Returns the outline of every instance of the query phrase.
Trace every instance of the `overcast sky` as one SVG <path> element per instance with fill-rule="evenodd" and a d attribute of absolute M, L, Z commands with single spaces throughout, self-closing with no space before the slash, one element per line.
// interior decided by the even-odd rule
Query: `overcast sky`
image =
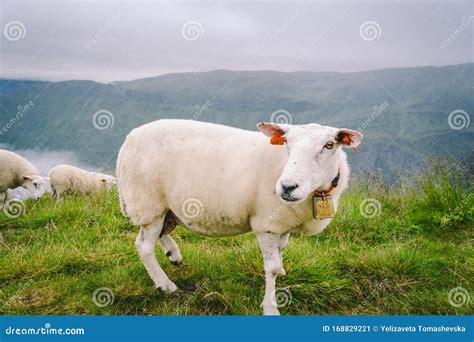
<path fill-rule="evenodd" d="M 285 71 L 303 70 L 324 71 L 354 71 L 378 68 L 457 64 L 473 61 L 474 1 L 429 2 L 425 1 L 319 2 L 278 2 L 236 1 L 214 2 L 153 2 L 83 1 L 27 2 L 1 0 L 1 70 L 0 77 L 49 80 L 88 79 L 105 82 L 154 76 L 171 72 L 202 71 L 218 69 L 245 70 L 267 69 Z"/>

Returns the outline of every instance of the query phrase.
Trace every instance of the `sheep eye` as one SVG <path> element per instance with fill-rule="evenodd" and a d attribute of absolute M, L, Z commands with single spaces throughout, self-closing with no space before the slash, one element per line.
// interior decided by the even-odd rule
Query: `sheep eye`
<path fill-rule="evenodd" d="M 32 184 L 36 187 L 38 187 L 38 183 L 36 182 L 35 182 Z"/>
<path fill-rule="evenodd" d="M 334 146 L 334 142 L 330 141 L 326 143 L 324 147 L 324 148 L 328 149 L 332 149 Z"/>

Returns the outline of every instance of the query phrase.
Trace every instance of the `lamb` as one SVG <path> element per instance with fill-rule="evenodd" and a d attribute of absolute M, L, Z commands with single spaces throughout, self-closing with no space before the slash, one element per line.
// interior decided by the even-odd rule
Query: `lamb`
<path fill-rule="evenodd" d="M 39 198 L 48 191 L 49 185 L 49 180 L 45 177 L 40 176 L 36 167 L 24 158 L 13 152 L 1 149 L 0 152 L 0 198 L 7 199 L 7 190 L 16 188 L 20 186 L 29 190 L 34 198 Z"/>
<path fill-rule="evenodd" d="M 348 186 L 349 170 L 346 153 L 340 147 L 349 147 L 356 150 L 362 139 L 362 134 L 357 131 L 313 124 L 301 125 L 288 125 L 269 123 L 261 123 L 256 126 L 263 134 L 215 124 L 183 120 L 159 120 L 134 129 L 127 137 L 119 152 L 117 163 L 117 183 L 122 213 L 129 217 L 132 223 L 141 227 L 135 243 L 142 261 L 157 289 L 170 293 L 177 290 L 176 285 L 168 278 L 155 257 L 155 242 L 160 245 L 172 263 L 181 263 L 182 257 L 176 242 L 168 235 L 175 225 L 179 224 L 194 232 L 213 237 L 230 236 L 251 232 L 255 233 L 263 256 L 266 284 L 262 306 L 264 315 L 279 315 L 275 296 L 277 275 L 285 275 L 282 260 L 282 251 L 287 246 L 290 233 L 317 234 L 324 230 L 336 212 L 341 194 Z"/>
<path fill-rule="evenodd" d="M 101 173 L 88 171 L 69 165 L 63 165 L 65 164 L 56 166 L 49 171 L 48 175 L 50 179 L 54 200 L 61 200 L 65 194 L 77 194 L 86 195 L 106 189 L 112 188 L 116 183 L 115 177 Z"/>

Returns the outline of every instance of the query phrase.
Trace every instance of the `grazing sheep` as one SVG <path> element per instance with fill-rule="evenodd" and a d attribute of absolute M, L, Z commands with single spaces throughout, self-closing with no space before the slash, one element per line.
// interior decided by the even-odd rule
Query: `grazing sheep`
<path fill-rule="evenodd" d="M 48 179 L 39 175 L 36 167 L 24 158 L 17 154 L 6 150 L 0 150 L 0 198 L 6 199 L 7 195 L 7 190 L 16 188 L 20 186 L 29 190 L 34 198 L 38 198 L 48 191 L 49 185 Z"/>
<path fill-rule="evenodd" d="M 107 189 L 112 188 L 116 183 L 115 177 L 97 172 L 92 172 L 68 165 L 58 165 L 50 170 L 48 174 L 51 184 L 54 199 L 58 200 L 62 198 L 64 194 L 78 194 L 85 195 Z"/>
<path fill-rule="evenodd" d="M 135 242 L 143 263 L 157 288 L 167 292 L 173 292 L 178 289 L 161 268 L 155 257 L 155 243 L 158 242 L 173 263 L 180 263 L 182 258 L 176 243 L 168 234 L 176 224 L 181 224 L 190 230 L 208 236 L 231 236 L 254 231 L 263 256 L 266 282 L 265 294 L 262 304 L 264 314 L 279 314 L 275 297 L 276 275 L 285 275 L 282 262 L 282 250 L 286 247 L 290 233 L 318 234 L 331 222 L 341 194 L 348 185 L 349 171 L 346 155 L 340 147 L 350 147 L 355 150 L 362 139 L 362 134 L 356 131 L 312 124 L 304 125 L 281 125 L 261 122 L 257 127 L 264 134 L 208 123 L 180 120 L 159 120 L 134 129 L 127 137 L 119 152 L 117 163 L 117 182 L 122 212 L 131 219 L 131 223 L 142 226 Z"/>

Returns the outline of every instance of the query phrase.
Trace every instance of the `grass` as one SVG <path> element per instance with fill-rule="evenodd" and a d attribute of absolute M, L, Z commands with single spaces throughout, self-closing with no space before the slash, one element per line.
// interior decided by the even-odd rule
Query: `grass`
<path fill-rule="evenodd" d="M 157 258 L 167 274 L 179 286 L 198 284 L 197 291 L 167 295 L 156 292 L 135 250 L 134 240 L 139 228 L 130 225 L 120 213 L 116 191 L 85 198 L 70 197 L 60 204 L 48 197 L 25 203 L 25 213 L 17 219 L 0 214 L 0 313 L 26 315 L 34 314 L 161 315 L 259 315 L 264 289 L 263 265 L 255 238 L 251 234 L 230 238 L 204 238 L 179 227 L 172 234 L 180 247 L 186 266 L 176 267 L 172 265 L 157 246 Z M 472 178 L 463 179 L 435 168 L 413 183 L 389 187 L 379 182 L 354 182 L 344 196 L 337 217 L 321 235 L 310 237 L 292 236 L 283 257 L 287 276 L 278 278 L 277 286 L 288 290 L 292 298 L 291 303 L 279 309 L 282 314 L 314 315 L 467 315 L 473 312 L 472 283 L 474 272 Z M 103 307 L 96 306 L 92 299 L 94 291 L 105 286 L 114 292 L 114 303 Z M 376 199 L 381 205 L 377 215 L 371 218 L 363 217 L 360 207 L 368 197 Z M 458 287 L 465 288 L 468 292 L 461 295 L 461 307 L 451 305 L 448 298 L 450 290 Z"/>

